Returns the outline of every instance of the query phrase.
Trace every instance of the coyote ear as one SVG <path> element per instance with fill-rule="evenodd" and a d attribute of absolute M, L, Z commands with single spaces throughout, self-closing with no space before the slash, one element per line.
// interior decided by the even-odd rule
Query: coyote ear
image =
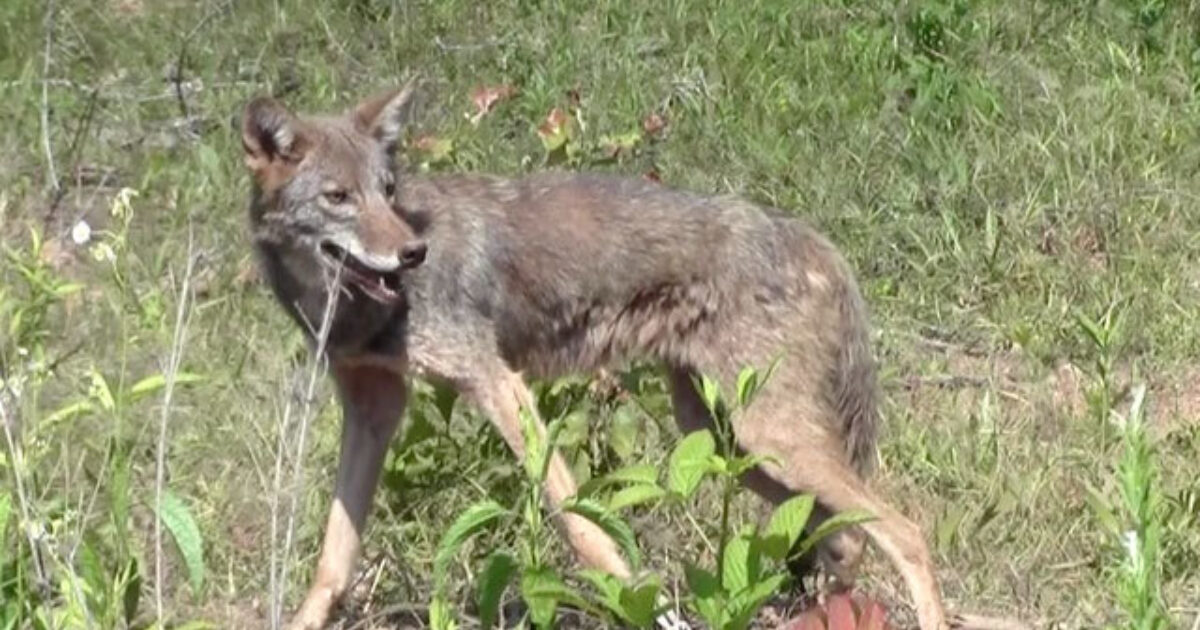
<path fill-rule="evenodd" d="M 356 106 L 352 113 L 352 119 L 358 128 L 374 137 L 386 147 L 389 152 L 394 148 L 413 111 L 418 78 L 412 78 L 403 87 L 376 95 Z"/>
<path fill-rule="evenodd" d="M 247 104 L 243 113 L 242 124 L 242 139 L 247 168 L 260 177 L 269 167 L 295 163 L 302 157 L 305 144 L 300 134 L 299 121 L 288 109 L 278 102 L 268 97 L 259 97 Z"/>

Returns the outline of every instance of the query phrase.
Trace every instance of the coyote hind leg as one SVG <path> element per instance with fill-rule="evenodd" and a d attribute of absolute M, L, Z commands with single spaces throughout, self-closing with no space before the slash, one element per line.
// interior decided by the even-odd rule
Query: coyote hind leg
<path fill-rule="evenodd" d="M 748 452 L 776 457 L 781 464 L 766 464 L 745 478 L 746 485 L 775 504 L 799 493 L 811 493 L 830 513 L 856 509 L 868 511 L 876 519 L 860 526 L 885 554 L 905 579 L 915 604 L 921 630 L 945 630 L 949 627 L 933 571 L 933 566 L 927 546 L 918 527 L 868 489 L 850 463 L 840 440 L 826 432 L 819 410 L 781 399 L 801 395 L 780 388 L 780 382 L 766 387 L 752 406 L 744 410 L 736 428 L 739 446 Z M 689 371 L 676 368 L 670 374 L 675 413 L 682 428 L 687 431 L 705 428 L 711 420 L 691 381 Z M 830 557 L 841 556 L 841 564 L 856 565 L 862 553 L 862 540 L 851 530 L 844 530 L 827 541 Z"/>
<path fill-rule="evenodd" d="M 810 493 L 832 513 L 863 509 L 875 518 L 861 525 L 866 534 L 888 558 L 905 580 L 915 605 L 920 628 L 924 630 L 943 630 L 949 627 L 935 577 L 930 553 L 921 531 L 913 522 L 881 499 L 865 484 L 849 461 L 842 442 L 825 428 L 830 425 L 819 414 L 829 413 L 818 405 L 797 404 L 796 392 L 767 388 L 753 406 L 746 409 L 737 426 L 738 442 L 749 452 L 776 457 L 780 463 L 767 462 L 759 468 L 766 478 L 794 493 Z M 843 536 L 831 549 L 836 553 L 856 555 L 854 541 Z"/>
<path fill-rule="evenodd" d="M 840 586 L 849 588 L 854 582 L 858 566 L 865 548 L 865 532 L 856 525 L 842 529 L 827 537 L 818 546 L 816 552 L 828 572 L 835 577 Z M 674 413 L 678 424 L 685 433 L 712 427 L 713 421 L 692 383 L 690 370 L 673 368 L 668 372 Z M 777 505 L 798 494 L 767 475 L 760 469 L 753 469 L 743 476 L 742 483 L 765 500 Z M 818 502 L 805 528 L 811 532 L 833 514 L 823 505 Z M 812 558 L 806 555 L 793 564 L 792 570 L 798 577 L 811 571 Z"/>

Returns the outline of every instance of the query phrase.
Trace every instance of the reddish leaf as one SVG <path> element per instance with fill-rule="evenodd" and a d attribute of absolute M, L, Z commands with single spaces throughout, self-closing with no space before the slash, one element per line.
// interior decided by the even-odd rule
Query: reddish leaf
<path fill-rule="evenodd" d="M 559 108 L 555 106 L 549 113 L 547 117 L 538 130 L 541 135 L 552 135 L 558 133 L 569 120 L 568 115 Z"/>
<path fill-rule="evenodd" d="M 785 623 L 779 630 L 826 630 L 825 624 L 821 616 L 818 608 L 814 607 L 805 611 L 799 616 Z"/>
<path fill-rule="evenodd" d="M 659 173 L 656 168 L 652 168 L 643 174 L 643 178 L 649 181 L 657 183 L 661 183 L 662 181 Z"/>
<path fill-rule="evenodd" d="M 553 151 L 563 146 L 570 140 L 572 133 L 570 126 L 571 117 L 560 108 L 556 107 L 551 110 L 542 124 L 538 127 L 537 132 L 542 141 L 545 148 L 548 152 Z"/>
<path fill-rule="evenodd" d="M 431 151 L 438 141 L 437 137 L 431 134 L 425 134 L 420 136 L 413 141 L 413 147 L 420 151 Z"/>
<path fill-rule="evenodd" d="M 471 96 L 471 99 L 476 108 L 476 112 L 472 117 L 472 122 L 477 122 L 494 108 L 496 104 L 513 96 L 517 93 L 517 89 L 510 85 L 498 85 L 494 86 L 480 86 L 474 89 Z"/>
<path fill-rule="evenodd" d="M 891 627 L 886 623 L 886 613 L 880 603 L 871 599 L 869 599 L 861 605 L 861 614 L 858 625 L 857 630 L 886 630 Z"/>
<path fill-rule="evenodd" d="M 452 140 L 439 138 L 431 134 L 424 134 L 413 141 L 413 147 L 419 151 L 428 154 L 428 162 L 438 162 L 447 159 L 450 155 L 454 148 Z"/>
<path fill-rule="evenodd" d="M 666 127 L 666 122 L 664 118 L 657 113 L 653 113 L 648 115 L 643 119 L 642 124 L 643 129 L 647 135 L 652 136 L 656 135 Z"/>
<path fill-rule="evenodd" d="M 609 135 L 603 136 L 600 140 L 600 145 L 606 156 L 610 159 L 616 158 L 619 154 L 631 152 L 642 140 L 641 132 L 636 130 L 630 133 L 619 135 Z"/>
<path fill-rule="evenodd" d="M 856 630 L 856 620 L 855 615 L 849 595 L 845 593 L 837 593 L 829 597 L 825 607 L 827 611 L 828 619 L 828 630 Z"/>

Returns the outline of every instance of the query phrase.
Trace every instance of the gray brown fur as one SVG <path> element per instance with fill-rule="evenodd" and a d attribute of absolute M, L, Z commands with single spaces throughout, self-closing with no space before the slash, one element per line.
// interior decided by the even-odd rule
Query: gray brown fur
<path fill-rule="evenodd" d="M 429 261 L 406 276 L 409 328 L 434 329 L 458 336 L 454 344 L 470 344 L 478 356 L 498 352 L 510 368 L 537 379 L 618 364 L 629 358 L 656 358 L 673 367 L 708 373 L 729 385 L 742 365 L 765 367 L 775 356 L 784 355 L 780 383 L 813 408 L 812 414 L 842 440 L 859 470 L 869 470 L 874 459 L 877 390 L 865 306 L 847 263 L 824 237 L 800 220 L 728 197 L 707 197 L 636 179 L 590 174 L 543 173 L 518 180 L 466 175 L 402 179 L 396 205 L 409 224 L 428 227 L 420 234 L 430 245 Z M 470 337 L 458 326 L 464 319 L 477 328 Z"/>
<path fill-rule="evenodd" d="M 245 112 L 243 130 L 246 160 L 255 182 L 250 217 L 257 252 L 279 301 L 312 336 L 331 290 L 339 295 L 327 348 L 344 415 L 339 470 L 316 577 L 291 627 L 321 628 L 350 581 L 382 461 L 406 403 L 407 378 L 417 376 L 447 381 L 491 421 L 515 453 L 523 453 L 520 408 L 537 413 L 525 379 L 589 371 L 635 358 L 656 359 L 666 367 L 676 419 L 686 432 L 712 423 L 690 380 L 697 371 L 713 376 L 730 394 L 738 371 L 747 364 L 762 368 L 781 357 L 773 377 L 734 428 L 741 448 L 778 460 L 746 474 L 745 484 L 776 504 L 801 491 L 817 495 L 820 519 L 846 509 L 866 509 L 877 518 L 858 529 L 844 530 L 821 546 L 826 565 L 842 583 L 851 582 L 868 534 L 908 582 L 922 630 L 948 628 L 927 547 L 920 529 L 868 489 L 863 477 L 873 466 L 877 418 L 877 388 L 865 305 L 848 264 L 829 241 L 799 219 L 734 198 L 694 194 L 635 179 L 601 175 L 546 173 L 513 180 L 484 175 L 400 176 L 385 212 L 379 204 L 392 185 L 386 156 L 396 141 L 412 90 L 406 88 L 367 101 L 342 117 L 301 118 L 272 101 L 254 101 Z M 613 540 L 585 518 L 560 512 L 563 531 L 581 562 L 622 577 L 630 573 Z M 575 493 L 575 480 L 557 452 L 550 461 L 545 494 L 555 506 Z M 382 283 L 402 271 L 399 291 L 382 290 Z M 362 274 L 331 288 L 352 266 Z M 332 261 L 325 247 L 332 241 L 338 254 Z"/>

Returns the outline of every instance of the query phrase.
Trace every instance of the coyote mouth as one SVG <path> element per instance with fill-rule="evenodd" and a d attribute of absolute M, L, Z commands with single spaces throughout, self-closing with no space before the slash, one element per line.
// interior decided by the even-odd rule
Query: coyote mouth
<path fill-rule="evenodd" d="M 401 298 L 401 286 L 400 267 L 387 271 L 380 271 L 367 265 L 336 244 L 327 241 L 320 244 L 320 250 L 327 263 L 336 268 L 340 266 L 343 285 L 351 285 L 373 300 L 383 304 L 393 304 Z"/>

